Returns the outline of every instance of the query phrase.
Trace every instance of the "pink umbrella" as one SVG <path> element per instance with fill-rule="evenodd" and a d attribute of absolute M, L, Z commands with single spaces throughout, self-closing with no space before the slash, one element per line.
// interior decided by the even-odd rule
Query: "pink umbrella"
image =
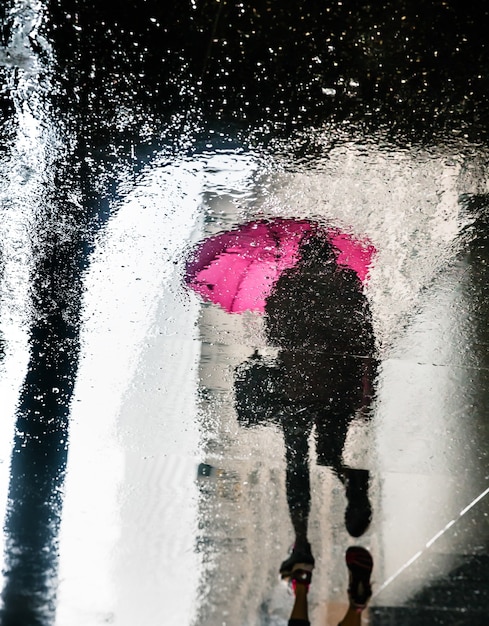
<path fill-rule="evenodd" d="M 229 312 L 240 313 L 246 310 L 264 312 L 267 298 L 283 271 L 296 265 L 300 258 L 299 247 L 314 235 L 324 234 L 335 250 L 337 263 L 353 269 L 362 281 L 366 282 L 368 271 L 375 249 L 369 242 L 361 241 L 335 229 L 323 229 L 313 221 L 276 218 L 270 221 L 263 220 L 250 222 L 235 229 L 207 238 L 196 247 L 186 266 L 186 283 L 207 301 L 217 304 Z"/>

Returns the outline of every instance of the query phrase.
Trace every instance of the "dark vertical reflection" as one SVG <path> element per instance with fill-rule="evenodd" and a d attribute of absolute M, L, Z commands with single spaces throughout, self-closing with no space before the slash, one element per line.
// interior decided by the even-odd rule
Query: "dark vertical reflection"
<path fill-rule="evenodd" d="M 29 361 L 17 408 L 14 440 L 5 526 L 5 584 L 2 596 L 1 623 L 7 625 L 44 625 L 53 623 L 56 607 L 58 567 L 58 535 L 62 516 L 64 483 L 69 444 L 70 407 L 78 371 L 84 272 L 90 263 L 94 235 L 108 220 L 110 202 L 115 196 L 115 181 L 107 181 L 104 195 L 98 194 L 90 171 L 79 157 L 84 148 L 77 144 L 71 157 L 52 165 L 54 172 L 52 188 L 47 189 L 32 238 L 35 243 L 31 285 L 32 322 L 29 331 Z M 72 200 L 73 190 L 83 198 L 81 203 Z"/>
<path fill-rule="evenodd" d="M 77 129 L 82 126 L 82 115 L 75 115 L 70 97 L 53 105 L 58 90 L 56 80 L 51 83 L 54 67 L 47 48 L 39 47 L 33 36 L 30 49 L 25 43 L 26 57 L 20 69 L 14 65 L 19 25 L 24 29 L 23 16 L 15 21 L 7 10 L 3 31 L 4 43 L 12 57 L 12 66 L 6 65 L 5 82 L 11 89 L 5 92 L 5 107 L 13 112 L 28 107 L 40 129 L 33 150 L 43 154 L 37 165 L 35 194 L 29 195 L 31 222 L 26 221 L 31 247 L 29 355 L 28 367 L 17 404 L 6 517 L 4 526 L 5 546 L 4 584 L 0 617 L 2 625 L 42 625 L 54 623 L 58 570 L 58 536 L 62 515 L 64 481 L 68 451 L 70 406 L 78 369 L 80 320 L 83 290 L 83 272 L 88 265 L 94 232 L 107 218 L 107 204 L 94 185 L 94 174 L 84 161 L 85 151 Z M 37 64 L 41 68 L 38 75 L 31 69 Z M 55 84 L 52 93 L 45 89 L 46 85 Z M 5 143 L 16 141 L 12 134 Z M 12 193 L 22 194 L 22 189 L 14 189 Z M 107 194 L 114 190 L 107 184 Z M 29 83 L 28 91 L 22 81 Z"/>
<path fill-rule="evenodd" d="M 76 375 L 78 356 L 78 324 L 63 319 L 62 311 L 58 311 L 35 324 L 31 330 L 29 370 L 23 387 L 18 413 L 14 446 L 12 457 L 8 509 L 5 527 L 6 539 L 6 583 L 3 594 L 2 624 L 43 624 L 51 621 L 55 608 L 56 585 L 58 557 L 57 540 L 62 508 L 62 492 L 68 445 L 68 425 L 69 407 Z"/>
<path fill-rule="evenodd" d="M 69 200 L 69 186 L 76 178 L 76 164 L 69 160 L 52 164 L 54 185 L 45 191 L 35 232 L 31 233 L 34 244 L 34 255 L 31 282 L 32 322 L 29 334 L 29 364 L 18 403 L 5 528 L 5 586 L 3 592 L 2 624 L 52 624 L 55 606 L 58 557 L 57 542 L 62 510 L 64 478 L 68 447 L 70 405 L 78 367 L 80 314 L 82 293 L 82 271 L 87 262 L 89 251 L 86 236 L 86 209 Z"/>

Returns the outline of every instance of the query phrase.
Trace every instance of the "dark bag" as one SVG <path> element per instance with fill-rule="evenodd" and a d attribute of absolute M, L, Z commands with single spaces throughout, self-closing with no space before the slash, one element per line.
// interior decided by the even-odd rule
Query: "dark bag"
<path fill-rule="evenodd" d="M 261 355 L 256 351 L 251 357 L 235 369 L 234 386 L 236 411 L 239 424 L 244 427 L 250 427 L 278 422 L 280 409 L 284 406 L 284 399 L 280 377 L 280 370 L 270 359 Z"/>

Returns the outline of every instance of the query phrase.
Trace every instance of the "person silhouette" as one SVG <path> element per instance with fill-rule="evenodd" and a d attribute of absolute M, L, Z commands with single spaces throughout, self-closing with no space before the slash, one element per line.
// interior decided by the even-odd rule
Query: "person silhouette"
<path fill-rule="evenodd" d="M 345 513 L 345 523 L 348 533 L 355 538 L 361 536 L 370 524 L 372 511 L 368 495 L 369 473 L 367 469 L 354 469 L 344 466 L 342 458 L 347 432 L 352 420 L 360 413 L 368 420 L 373 397 L 377 362 L 375 358 L 375 342 L 369 306 L 360 280 L 352 269 L 338 265 L 333 245 L 318 235 L 301 246 L 299 263 L 281 275 L 267 301 L 265 308 L 266 333 L 269 342 L 279 348 L 276 364 L 278 384 L 282 398 L 277 412 L 284 436 L 286 464 L 286 492 L 289 511 L 295 535 L 292 552 L 280 567 L 281 576 L 288 577 L 296 564 L 315 565 L 307 534 L 310 508 L 309 435 L 315 427 L 317 464 L 330 467 L 344 485 L 348 504 Z"/>

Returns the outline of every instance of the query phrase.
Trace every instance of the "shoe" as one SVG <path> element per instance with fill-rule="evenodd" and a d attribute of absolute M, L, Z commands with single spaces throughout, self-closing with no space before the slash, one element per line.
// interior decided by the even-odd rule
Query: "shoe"
<path fill-rule="evenodd" d="M 363 547 L 355 546 L 347 549 L 345 557 L 347 567 L 350 575 L 349 582 L 348 594 L 351 606 L 359 611 L 363 610 L 372 594 L 370 583 L 370 577 L 373 567 L 373 560 L 371 554 Z"/>
<path fill-rule="evenodd" d="M 295 546 L 292 549 L 290 556 L 284 561 L 282 563 L 279 571 L 282 579 L 290 578 L 294 569 L 301 568 L 306 571 L 311 571 L 314 567 L 315 561 L 312 555 L 310 544 L 307 541 L 305 549 L 298 551 Z"/>
<path fill-rule="evenodd" d="M 348 469 L 345 475 L 346 495 L 348 503 L 345 513 L 345 525 L 348 533 L 353 537 L 359 537 L 365 533 L 371 522 L 372 514 L 372 510 L 368 495 L 369 477 L 369 472 L 366 470 L 360 470 Z"/>
<path fill-rule="evenodd" d="M 306 585 L 306 594 L 308 591 L 311 583 L 312 577 L 312 573 L 313 565 L 305 565 L 299 564 L 294 567 L 290 576 L 289 582 L 295 594 L 298 585 Z M 304 569 L 305 566 L 309 569 Z"/>

